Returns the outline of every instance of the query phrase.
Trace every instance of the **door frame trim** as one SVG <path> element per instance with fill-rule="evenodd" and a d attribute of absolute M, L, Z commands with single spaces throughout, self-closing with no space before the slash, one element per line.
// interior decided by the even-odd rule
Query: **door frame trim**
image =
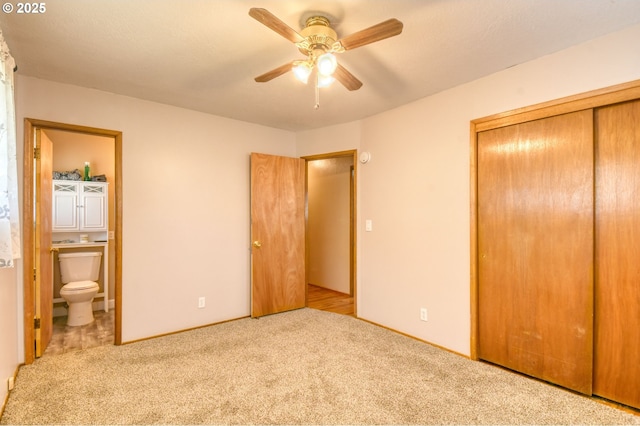
<path fill-rule="evenodd" d="M 35 220 L 34 215 L 34 139 L 36 129 L 61 130 L 98 136 L 114 138 L 115 208 L 115 282 L 114 343 L 118 345 L 122 344 L 122 180 L 122 132 L 118 131 L 28 118 L 24 118 L 23 188 L 23 295 L 24 343 L 24 364 L 32 364 L 35 359 L 35 352 L 34 343 L 35 335 L 33 322 L 34 314 L 33 262 L 34 234 L 33 224 Z"/>
<path fill-rule="evenodd" d="M 357 198 L 358 150 L 350 150 L 314 155 L 304 156 L 300 157 L 305 160 L 305 252 L 306 259 L 305 266 L 305 287 L 308 283 L 309 248 L 308 239 L 308 166 L 309 161 L 328 159 L 343 157 L 352 157 L 353 161 L 353 182 L 351 186 L 352 193 L 351 198 L 352 207 L 350 220 L 351 224 L 350 237 L 350 264 L 351 270 L 350 285 L 352 290 L 354 317 L 358 318 L 357 311 L 357 230 Z"/>
<path fill-rule="evenodd" d="M 640 79 L 629 82 L 603 88 L 500 113 L 485 117 L 472 120 L 470 124 L 470 245 L 470 315 L 471 319 L 470 342 L 470 359 L 479 360 L 479 333 L 478 260 L 477 215 L 478 203 L 477 196 L 478 192 L 477 181 L 477 133 L 507 126 L 578 111 L 632 100 L 640 98 Z"/>

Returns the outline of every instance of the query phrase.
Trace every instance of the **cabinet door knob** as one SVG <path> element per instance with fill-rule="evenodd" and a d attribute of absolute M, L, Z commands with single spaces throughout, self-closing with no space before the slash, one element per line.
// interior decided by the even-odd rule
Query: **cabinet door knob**
<path fill-rule="evenodd" d="M 257 240 L 252 243 L 253 247 L 260 248 L 261 246 L 261 245 L 260 241 Z"/>

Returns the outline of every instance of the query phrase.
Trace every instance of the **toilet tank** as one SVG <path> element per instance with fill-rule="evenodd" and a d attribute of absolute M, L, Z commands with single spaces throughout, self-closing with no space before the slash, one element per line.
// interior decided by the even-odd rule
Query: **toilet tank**
<path fill-rule="evenodd" d="M 61 277 L 61 282 L 64 284 L 77 281 L 96 281 L 99 276 L 100 265 L 102 253 L 98 252 L 79 252 L 77 253 L 64 253 L 58 255 L 60 265 Z"/>

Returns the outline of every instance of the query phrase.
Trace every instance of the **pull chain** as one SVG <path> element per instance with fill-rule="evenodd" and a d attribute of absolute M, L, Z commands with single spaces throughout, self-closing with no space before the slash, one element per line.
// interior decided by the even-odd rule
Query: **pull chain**
<path fill-rule="evenodd" d="M 319 96 L 319 88 L 318 83 L 316 78 L 315 91 L 315 104 L 314 109 L 318 110 L 320 105 Z"/>

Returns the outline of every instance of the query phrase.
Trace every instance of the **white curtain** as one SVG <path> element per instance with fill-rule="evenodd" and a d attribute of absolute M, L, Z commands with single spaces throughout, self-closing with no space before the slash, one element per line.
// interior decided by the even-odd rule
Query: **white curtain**
<path fill-rule="evenodd" d="M 16 154 L 16 130 L 14 96 L 14 81 L 13 77 L 15 62 L 4 39 L 0 28 L 0 164 L 0 268 L 14 267 L 14 260 L 20 257 L 20 233 L 18 203 L 17 167 Z"/>

